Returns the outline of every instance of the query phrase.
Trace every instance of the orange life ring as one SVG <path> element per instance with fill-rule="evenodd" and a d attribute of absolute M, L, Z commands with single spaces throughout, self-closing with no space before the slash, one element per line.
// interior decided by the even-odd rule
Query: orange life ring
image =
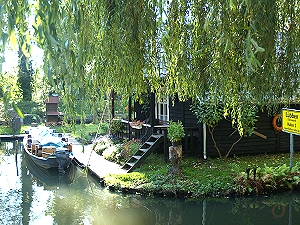
<path fill-rule="evenodd" d="M 274 205 L 272 208 L 271 212 L 272 212 L 274 218 L 276 219 L 284 216 L 285 212 L 285 206 L 283 205 Z M 278 207 L 278 209 L 282 209 L 281 210 L 280 214 L 276 214 L 275 211 Z"/>
<path fill-rule="evenodd" d="M 278 119 L 281 119 L 281 114 L 277 114 L 273 117 L 272 121 L 272 125 L 273 127 L 276 131 L 281 132 L 282 130 L 282 125 L 278 123 Z"/>

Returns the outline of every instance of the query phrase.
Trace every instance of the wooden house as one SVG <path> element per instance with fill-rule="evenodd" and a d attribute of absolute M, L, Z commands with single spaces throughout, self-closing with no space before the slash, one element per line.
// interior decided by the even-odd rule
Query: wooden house
<path fill-rule="evenodd" d="M 50 125 L 51 124 L 59 124 L 61 121 L 60 116 L 61 116 L 64 114 L 58 111 L 59 99 L 58 95 L 50 94 L 49 95 L 45 100 L 46 110 L 46 126 Z"/>
<path fill-rule="evenodd" d="M 150 143 L 147 138 L 151 138 L 151 134 L 162 134 L 161 140 L 162 144 L 157 146 L 162 146 L 166 162 L 168 159 L 168 147 L 170 144 L 166 137 L 167 128 L 169 120 L 176 121 L 180 120 L 184 126 L 186 134 L 182 141 L 183 149 L 183 155 L 187 154 L 197 156 L 205 159 L 209 157 L 219 157 L 217 149 L 218 148 L 222 156 L 225 156 L 230 149 L 229 157 L 240 155 L 267 154 L 274 153 L 288 153 L 290 150 L 290 134 L 286 133 L 274 128 L 274 116 L 270 116 L 267 112 L 259 112 L 255 131 L 250 137 L 240 137 L 237 131 L 232 127 L 231 122 L 225 119 L 219 122 L 212 134 L 204 124 L 198 123 L 198 120 L 191 110 L 192 101 L 181 102 L 177 100 L 173 102 L 167 98 L 163 101 L 156 101 L 153 93 L 150 98 L 150 103 L 149 112 L 141 112 L 142 105 L 134 103 L 134 110 L 135 120 L 146 121 L 142 128 L 136 129 L 130 126 L 130 121 L 123 120 L 125 131 L 125 136 L 130 139 L 133 138 L 140 138 L 144 141 Z M 300 137 L 294 134 L 294 151 L 300 150 Z M 300 105 L 291 105 L 290 108 L 299 109 Z M 277 110 L 280 111 L 280 105 Z M 144 148 L 150 148 L 148 145 Z"/>

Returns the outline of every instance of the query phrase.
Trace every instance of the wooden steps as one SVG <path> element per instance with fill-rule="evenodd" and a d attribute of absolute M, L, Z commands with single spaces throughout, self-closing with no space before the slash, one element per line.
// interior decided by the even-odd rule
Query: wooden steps
<path fill-rule="evenodd" d="M 157 134 L 152 134 L 148 139 L 134 155 L 123 165 L 122 169 L 124 169 L 128 172 L 131 172 L 142 164 L 149 155 L 163 142 L 163 135 Z"/>

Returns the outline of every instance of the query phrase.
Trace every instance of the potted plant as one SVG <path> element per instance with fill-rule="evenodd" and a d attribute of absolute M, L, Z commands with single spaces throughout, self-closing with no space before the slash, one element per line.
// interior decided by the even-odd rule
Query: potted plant
<path fill-rule="evenodd" d="M 167 130 L 168 133 L 167 134 L 168 139 L 172 142 L 173 146 L 176 146 L 180 144 L 181 140 L 185 135 L 184 130 L 184 128 L 181 121 L 176 122 L 170 121 L 170 124 Z"/>
<path fill-rule="evenodd" d="M 172 146 L 169 147 L 169 158 L 173 165 L 170 169 L 169 172 L 173 174 L 181 173 L 182 172 L 182 168 L 178 165 L 181 163 L 182 155 L 182 150 L 181 139 L 185 136 L 184 129 L 184 128 L 181 121 L 176 122 L 170 121 L 170 125 L 167 130 L 168 133 L 167 134 L 168 139 L 172 142 Z"/>
<path fill-rule="evenodd" d="M 131 122 L 130 121 L 130 126 L 133 128 L 138 129 L 142 129 L 142 124 L 143 126 L 144 122 L 145 121 L 135 120 Z"/>

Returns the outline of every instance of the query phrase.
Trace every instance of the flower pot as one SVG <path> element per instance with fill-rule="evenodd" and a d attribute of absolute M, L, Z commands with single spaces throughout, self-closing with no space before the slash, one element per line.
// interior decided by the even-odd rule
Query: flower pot
<path fill-rule="evenodd" d="M 179 164 L 181 162 L 182 156 L 182 145 L 179 145 L 175 147 L 174 146 L 170 146 L 169 149 L 169 157 L 170 161 L 174 164 Z"/>
<path fill-rule="evenodd" d="M 177 147 L 170 146 L 169 149 L 169 158 L 172 164 L 172 166 L 169 170 L 168 172 L 172 174 L 181 174 L 183 170 L 182 169 L 180 166 L 180 165 L 182 158 L 182 145 L 178 145 Z"/>

